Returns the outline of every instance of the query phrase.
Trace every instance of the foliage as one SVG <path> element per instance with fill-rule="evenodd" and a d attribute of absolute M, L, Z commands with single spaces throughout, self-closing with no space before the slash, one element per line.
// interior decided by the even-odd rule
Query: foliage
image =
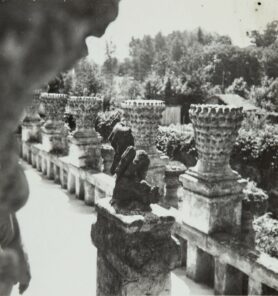
<path fill-rule="evenodd" d="M 99 113 L 96 119 L 95 128 L 98 133 L 102 136 L 104 142 L 108 141 L 108 138 L 112 131 L 114 127 L 117 123 L 121 121 L 122 113 L 122 112 L 123 111 L 115 109 L 117 110 L 107 111 Z"/>
<path fill-rule="evenodd" d="M 249 120 L 251 119 L 246 119 L 241 129 L 239 130 L 239 134 L 236 142 L 233 148 L 232 155 L 232 159 L 237 159 L 241 163 L 248 164 L 259 168 L 260 169 L 272 169 L 276 171 L 278 170 L 278 130 L 277 126 L 273 125 L 269 125 L 265 123 L 260 122 L 260 119 L 256 119 L 258 120 L 253 122 Z M 253 123 L 248 124 L 248 120 Z"/>
<path fill-rule="evenodd" d="M 249 93 L 247 84 L 241 76 L 240 78 L 236 78 L 231 85 L 227 88 L 225 92 L 227 93 L 236 94 L 244 98 L 247 98 Z"/>
<path fill-rule="evenodd" d="M 191 124 L 187 125 L 179 126 L 179 127 L 172 125 L 168 127 L 164 127 L 160 126 L 156 140 L 156 145 L 159 150 L 165 153 L 172 159 L 178 160 L 183 162 L 187 166 L 192 166 L 196 160 L 197 154 L 193 134 L 193 129 Z M 186 155 L 185 159 L 181 159 L 184 152 Z"/>
<path fill-rule="evenodd" d="M 256 248 L 260 251 L 266 253 L 273 257 L 278 257 L 278 220 L 272 218 L 270 213 L 268 213 L 254 220 L 253 225 L 254 229 L 256 233 L 256 240 L 255 238 Z"/>
<path fill-rule="evenodd" d="M 253 181 L 248 181 L 246 186 L 243 191 L 244 195 L 243 202 L 248 203 L 260 203 L 264 202 L 268 200 L 268 195 L 262 189 L 258 188 L 256 183 Z"/>
<path fill-rule="evenodd" d="M 249 97 L 252 102 L 259 107 L 260 107 L 268 111 L 274 112 L 278 112 L 278 78 L 274 79 L 272 78 L 264 77 L 261 82 L 261 86 L 255 87 L 256 86 L 251 87 Z"/>
<path fill-rule="evenodd" d="M 63 77 L 62 74 L 59 74 L 51 80 L 48 84 L 48 87 L 47 92 L 50 93 L 63 93 L 64 85 Z"/>
<path fill-rule="evenodd" d="M 256 30 L 251 31 L 250 35 L 251 41 L 254 44 L 258 47 L 267 47 L 271 45 L 277 40 L 278 34 L 278 21 L 274 21 L 272 22 L 267 24 L 266 29 L 261 33 Z"/>

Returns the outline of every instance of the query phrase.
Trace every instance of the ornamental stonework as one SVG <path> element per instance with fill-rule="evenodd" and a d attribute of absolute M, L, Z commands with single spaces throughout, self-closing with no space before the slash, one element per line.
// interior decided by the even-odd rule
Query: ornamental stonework
<path fill-rule="evenodd" d="M 135 146 L 140 149 L 144 149 L 149 152 L 156 150 L 155 143 L 161 118 L 162 118 L 162 113 L 165 109 L 165 105 L 163 101 L 155 100 L 128 100 L 122 103 L 122 107 L 124 111 L 124 117 L 128 126 L 130 126 L 135 140 Z"/>
<path fill-rule="evenodd" d="M 66 94 L 46 93 L 42 93 L 40 97 L 40 100 L 43 105 L 45 110 L 46 120 L 55 121 L 63 121 L 64 114 L 65 112 L 65 108 L 67 103 L 68 97 Z"/>
<path fill-rule="evenodd" d="M 69 111 L 72 114 L 76 121 L 76 129 L 79 130 L 94 129 L 96 119 L 97 115 L 102 109 L 103 103 L 103 99 L 99 97 L 80 97 L 74 96 L 69 99 L 68 103 Z"/>
<path fill-rule="evenodd" d="M 241 123 L 243 119 L 243 115 L 242 108 L 220 105 L 192 105 L 188 113 L 193 124 L 196 146 L 198 154 L 198 162 L 195 168 L 198 172 L 200 174 L 213 177 L 231 175 L 233 174 L 229 164 L 230 156 L 233 146 L 236 140 Z"/>

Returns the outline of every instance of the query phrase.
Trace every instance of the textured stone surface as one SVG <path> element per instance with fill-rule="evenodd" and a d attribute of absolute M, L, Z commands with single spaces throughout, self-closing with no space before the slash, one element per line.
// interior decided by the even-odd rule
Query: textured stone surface
<path fill-rule="evenodd" d="M 131 127 L 132 133 L 134 137 L 135 143 L 135 147 L 138 149 L 142 149 L 146 151 L 150 157 L 151 161 L 150 168 L 148 173 L 147 180 L 149 182 L 153 185 L 158 186 L 160 190 L 160 194 L 163 195 L 164 191 L 164 180 L 165 166 L 169 163 L 169 158 L 165 155 L 158 151 L 155 144 L 159 125 L 162 117 L 162 113 L 165 109 L 165 102 L 158 100 L 128 100 L 122 103 L 122 108 L 124 111 L 124 119 L 126 120 L 126 124 Z"/>
<path fill-rule="evenodd" d="M 72 164 L 78 167 L 87 167 L 96 169 L 100 171 L 102 162 L 101 161 L 101 138 L 99 134 L 94 130 L 95 122 L 98 112 L 102 110 L 103 99 L 97 97 L 71 97 L 68 102 L 69 111 L 73 116 L 75 120 L 76 124 L 76 128 L 74 132 L 69 136 L 69 157 Z"/>
<path fill-rule="evenodd" d="M 189 113 L 193 126 L 197 152 L 198 152 L 198 161 L 196 167 L 192 169 L 199 172 L 197 173 L 203 176 L 203 178 L 210 178 L 214 179 L 218 178 L 223 179 L 227 176 L 233 176 L 235 173 L 231 170 L 229 162 L 231 152 L 237 136 L 243 117 L 242 108 L 238 108 L 218 105 L 191 105 Z"/>
<path fill-rule="evenodd" d="M 18 164 L 17 149 L 16 143 L 11 135 L 16 128 L 24 108 L 31 100 L 30 93 L 61 71 L 71 67 L 76 60 L 84 55 L 86 50 L 85 39 L 88 35 L 101 36 L 108 24 L 116 18 L 118 10 L 118 0 L 80 0 L 66 1 L 54 0 L 20 1 L 12 0 L 0 2 L 0 69 L 0 86 L 1 92 L 0 101 L 1 105 L 0 118 L 0 209 L 12 214 L 26 202 L 28 194 L 28 186 L 24 175 Z"/>
<path fill-rule="evenodd" d="M 98 249 L 98 273 L 100 274 L 98 278 L 98 295 L 130 295 L 167 295 L 170 293 L 169 280 L 169 272 L 175 259 L 175 254 L 174 245 L 171 239 L 171 228 L 174 222 L 174 218 L 169 216 L 168 212 L 159 206 L 153 207 L 152 212 L 145 215 L 136 215 L 128 216 L 116 214 L 115 210 L 110 204 L 110 199 L 102 199 L 97 205 L 98 218 L 96 224 L 92 226 L 92 238 L 95 245 Z"/>
<path fill-rule="evenodd" d="M 242 208 L 243 189 L 246 185 L 246 181 L 240 178 L 239 174 L 231 170 L 229 162 L 231 150 L 236 139 L 237 134 L 242 118 L 242 112 L 241 108 L 234 108 L 225 106 L 213 105 L 193 105 L 190 110 L 190 117 L 193 123 L 194 135 L 199 158 L 196 166 L 187 170 L 186 173 L 180 176 L 180 180 L 183 186 L 184 196 L 182 203 L 181 210 L 183 214 L 183 222 L 205 233 L 209 234 L 220 231 L 231 232 L 236 232 L 240 231 Z"/>

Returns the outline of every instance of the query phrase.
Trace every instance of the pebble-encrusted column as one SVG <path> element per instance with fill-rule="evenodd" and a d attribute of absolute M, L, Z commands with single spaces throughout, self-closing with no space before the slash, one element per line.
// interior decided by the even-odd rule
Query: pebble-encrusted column
<path fill-rule="evenodd" d="M 25 107 L 25 114 L 24 118 L 22 122 L 22 141 L 27 142 L 39 142 L 41 139 L 40 128 L 42 124 L 42 121 L 38 113 L 39 108 L 40 104 L 40 96 L 41 90 L 35 90 L 33 93 L 33 99 L 32 101 L 26 109 Z"/>
<path fill-rule="evenodd" d="M 135 296 L 148 295 L 152 296 L 165 295 L 170 295 L 170 269 L 174 266 L 177 254 L 171 236 L 171 230 L 175 218 L 168 215 L 167 210 L 155 205 L 152 211 L 143 215 L 127 215 L 117 214 L 114 209 L 110 204 L 110 198 L 100 199 L 96 206 L 97 212 L 97 222 L 92 227 L 92 238 L 94 245 L 98 248 L 97 267 L 97 296 Z"/>
<path fill-rule="evenodd" d="M 67 131 L 65 127 L 64 118 L 65 107 L 66 107 L 68 96 L 64 94 L 46 93 L 41 93 L 40 99 L 44 107 L 45 111 L 45 122 L 42 128 L 42 143 L 44 150 L 48 152 L 59 153 L 65 153 L 67 149 L 66 138 Z"/>
<path fill-rule="evenodd" d="M 78 167 L 87 167 L 95 169 L 99 171 L 101 170 L 102 159 L 101 158 L 101 138 L 94 128 L 97 115 L 98 112 L 102 110 L 103 101 L 102 98 L 96 97 L 71 97 L 68 104 L 69 106 L 69 112 L 72 114 L 76 121 L 76 128 L 72 135 L 69 138 L 69 159 L 72 164 Z"/>
<path fill-rule="evenodd" d="M 164 184 L 165 166 L 169 163 L 169 158 L 161 152 L 157 150 L 156 145 L 156 139 L 161 118 L 162 118 L 162 113 L 165 109 L 165 105 L 163 101 L 157 100 L 128 100 L 121 104 L 124 111 L 124 118 L 127 125 L 131 127 L 135 142 L 135 147 L 146 151 L 150 157 L 151 162 L 149 171 L 148 172 L 147 181 L 154 185 L 159 186 L 162 193 L 164 188 Z"/>
<path fill-rule="evenodd" d="M 183 219 L 185 223 L 205 233 L 209 234 L 218 231 L 233 232 L 240 231 L 243 189 L 246 183 L 237 172 L 233 171 L 229 164 L 230 155 L 238 133 L 243 117 L 242 112 L 242 108 L 236 108 L 227 106 L 213 105 L 192 105 L 189 112 L 191 120 L 193 124 L 196 147 L 198 154 L 198 161 L 195 167 L 191 168 L 184 174 L 180 176 L 184 191 L 183 206 Z"/>

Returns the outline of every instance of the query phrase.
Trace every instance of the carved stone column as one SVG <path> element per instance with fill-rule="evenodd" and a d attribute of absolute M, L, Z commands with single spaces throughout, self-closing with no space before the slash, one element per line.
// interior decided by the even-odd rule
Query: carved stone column
<path fill-rule="evenodd" d="M 33 93 L 33 99 L 32 101 L 26 109 L 25 107 L 25 116 L 22 122 L 22 141 L 27 142 L 39 142 L 41 139 L 40 128 L 42 124 L 42 121 L 38 113 L 40 102 L 40 96 L 41 90 L 35 90 Z"/>
<path fill-rule="evenodd" d="M 174 222 L 174 218 L 168 215 L 166 210 L 156 205 L 153 207 L 152 212 L 141 215 L 125 215 L 117 214 L 114 209 L 110 204 L 110 198 L 100 199 L 96 206 L 98 215 L 96 224 L 92 226 L 92 239 L 98 250 L 97 269 L 97 296 L 118 296 L 122 295 L 131 296 L 151 295 L 155 296 L 162 295 L 170 295 L 170 269 L 175 264 L 176 254 L 176 250 L 171 238 L 171 229 Z"/>
<path fill-rule="evenodd" d="M 71 136 L 69 136 L 70 147 L 69 148 L 69 154 L 70 162 L 74 165 L 78 167 L 87 167 L 95 169 L 100 171 L 102 162 L 101 157 L 101 139 L 100 135 L 96 132 L 94 127 L 96 118 L 98 112 L 102 110 L 103 99 L 96 97 L 71 97 L 69 101 L 69 112 L 72 114 L 76 121 L 76 129 Z"/>
<path fill-rule="evenodd" d="M 169 158 L 161 152 L 156 149 L 156 136 L 157 138 L 159 124 L 162 117 L 162 113 L 165 109 L 165 105 L 163 101 L 155 100 L 129 100 L 122 103 L 122 108 L 124 111 L 124 117 L 126 121 L 127 125 L 131 127 L 135 142 L 135 147 L 146 151 L 150 157 L 151 161 L 150 168 L 148 173 L 147 180 L 152 184 L 158 186 L 163 193 L 164 185 L 165 166 L 169 163 Z"/>
<path fill-rule="evenodd" d="M 190 118 L 193 124 L 197 151 L 199 159 L 196 166 L 187 170 L 185 174 L 181 175 L 180 179 L 183 185 L 184 194 L 182 210 L 183 212 L 183 222 L 203 232 L 208 234 L 219 231 L 232 232 L 236 232 L 240 230 L 242 205 L 241 204 L 243 195 L 242 191 L 246 183 L 239 174 L 231 169 L 229 164 L 230 154 L 237 136 L 240 125 L 243 118 L 242 112 L 242 108 L 236 108 L 227 106 L 213 105 L 192 105 L 190 109 Z"/>
<path fill-rule="evenodd" d="M 65 109 L 67 102 L 68 97 L 64 94 L 42 93 L 40 99 L 44 106 L 46 118 L 45 117 L 45 122 L 42 128 L 42 144 L 45 151 L 50 152 L 60 153 L 64 153 L 67 147 L 66 142 L 66 135 L 67 133 L 64 122 L 64 115 Z"/>

